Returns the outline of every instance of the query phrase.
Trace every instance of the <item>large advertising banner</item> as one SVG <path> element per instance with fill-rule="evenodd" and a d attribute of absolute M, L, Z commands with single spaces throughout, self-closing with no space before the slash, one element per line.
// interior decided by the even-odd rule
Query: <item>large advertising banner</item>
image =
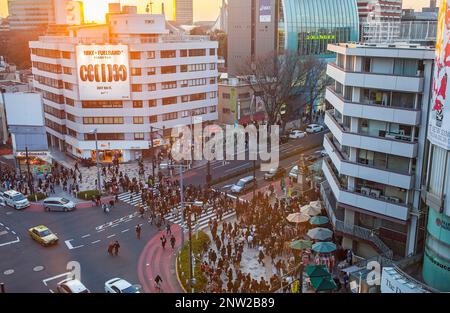
<path fill-rule="evenodd" d="M 77 65 L 80 100 L 130 100 L 130 77 L 128 54 L 128 45 L 80 45 L 76 47 L 77 59 Z"/>
<path fill-rule="evenodd" d="M 443 0 L 439 13 L 436 43 L 436 50 L 435 69 L 433 81 L 433 94 L 430 119 L 429 124 L 429 133 L 428 138 L 430 142 L 446 150 L 450 150 L 450 92 L 448 82 L 448 77 L 450 74 L 450 15 L 449 0 Z"/>
<path fill-rule="evenodd" d="M 271 1 L 273 0 L 260 0 L 260 7 L 259 11 L 260 11 L 259 15 L 260 23 L 270 23 L 272 20 L 272 8 Z"/>

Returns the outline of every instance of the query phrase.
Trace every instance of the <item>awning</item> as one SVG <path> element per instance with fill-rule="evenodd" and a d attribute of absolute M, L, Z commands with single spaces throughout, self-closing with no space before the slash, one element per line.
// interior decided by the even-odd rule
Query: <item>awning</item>
<path fill-rule="evenodd" d="M 360 267 L 354 265 L 343 269 L 340 270 L 348 274 L 351 273 L 355 272 L 361 269 Z"/>

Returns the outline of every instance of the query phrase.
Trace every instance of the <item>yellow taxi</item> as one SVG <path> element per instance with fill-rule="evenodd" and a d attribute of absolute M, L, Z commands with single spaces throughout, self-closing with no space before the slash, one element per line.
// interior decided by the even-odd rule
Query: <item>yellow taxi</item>
<path fill-rule="evenodd" d="M 54 233 L 52 233 L 50 229 L 43 225 L 41 225 L 29 229 L 28 231 L 30 235 L 33 239 L 39 243 L 44 246 L 49 246 L 57 243 L 59 239 L 58 238 Z"/>

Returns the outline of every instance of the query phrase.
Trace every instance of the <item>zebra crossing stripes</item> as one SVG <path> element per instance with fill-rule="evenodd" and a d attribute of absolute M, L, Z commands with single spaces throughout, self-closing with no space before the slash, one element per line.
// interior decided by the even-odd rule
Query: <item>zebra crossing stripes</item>
<path fill-rule="evenodd" d="M 217 219 L 217 214 L 214 212 L 212 207 L 208 207 L 206 211 L 204 210 L 201 215 L 196 221 L 192 220 L 192 228 L 199 230 L 206 228 L 208 226 L 208 222 L 211 220 Z M 141 193 L 132 193 L 132 198 L 130 192 L 125 192 L 118 196 L 119 200 L 126 203 L 136 207 L 139 205 L 143 205 L 146 210 L 150 208 L 144 203 L 144 205 L 141 198 Z M 172 209 L 165 217 L 166 220 L 174 224 L 177 224 L 185 230 L 189 229 L 186 219 L 182 224 L 180 210 L 180 206 L 177 207 Z M 236 215 L 234 210 L 223 214 L 222 219 L 223 221 Z"/>

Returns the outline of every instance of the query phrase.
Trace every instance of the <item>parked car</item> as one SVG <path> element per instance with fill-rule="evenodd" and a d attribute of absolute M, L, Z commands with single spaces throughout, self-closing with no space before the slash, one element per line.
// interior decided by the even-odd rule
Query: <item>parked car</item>
<path fill-rule="evenodd" d="M 105 292 L 108 293 L 141 293 L 140 286 L 131 284 L 127 281 L 123 279 L 119 278 L 114 278 L 105 282 Z"/>
<path fill-rule="evenodd" d="M 33 240 L 34 240 L 44 246 L 49 246 L 57 243 L 59 239 L 58 238 L 49 228 L 43 225 L 38 225 L 40 226 L 33 227 L 28 230 L 29 234 Z"/>
<path fill-rule="evenodd" d="M 10 190 L 3 192 L 2 198 L 4 199 L 5 204 L 17 210 L 23 209 L 29 207 L 30 203 L 26 197 L 21 193 L 14 190 Z"/>
<path fill-rule="evenodd" d="M 283 177 L 285 175 L 286 171 L 283 167 L 278 167 L 268 170 L 270 171 L 264 174 L 264 179 L 267 180 L 275 180 L 275 179 Z"/>
<path fill-rule="evenodd" d="M 79 293 L 90 293 L 89 289 L 86 288 L 79 280 L 75 279 L 67 279 L 62 281 L 57 284 L 57 291 L 60 293 L 76 294 Z"/>
<path fill-rule="evenodd" d="M 232 185 L 231 189 L 230 190 L 231 192 L 236 194 L 240 194 L 252 189 L 255 186 L 256 180 L 254 177 L 255 176 L 248 176 L 239 180 L 236 184 Z"/>
<path fill-rule="evenodd" d="M 44 210 L 49 211 L 60 211 L 65 212 L 72 211 L 76 208 L 75 203 L 67 199 L 59 197 L 54 197 L 50 198 L 46 198 L 43 202 Z"/>
<path fill-rule="evenodd" d="M 316 133 L 320 132 L 324 130 L 324 127 L 320 125 L 316 124 L 311 124 L 307 126 L 306 131 L 308 133 Z"/>
<path fill-rule="evenodd" d="M 297 139 L 306 137 L 306 133 L 300 130 L 292 130 L 289 134 L 289 138 L 292 139 Z"/>

